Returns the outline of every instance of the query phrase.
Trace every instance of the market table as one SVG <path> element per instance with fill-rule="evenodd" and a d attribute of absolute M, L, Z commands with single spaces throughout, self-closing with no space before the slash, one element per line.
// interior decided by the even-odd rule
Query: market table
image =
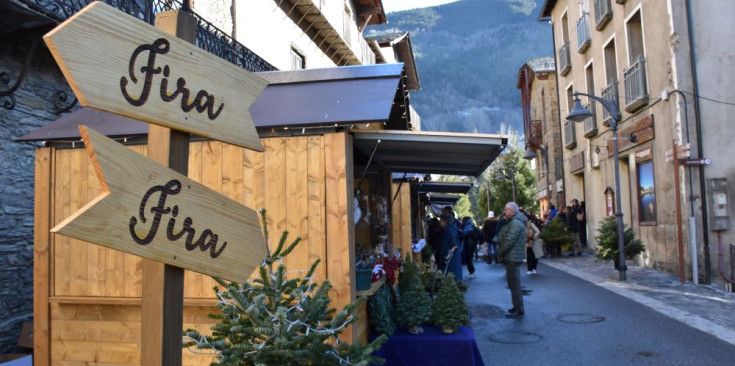
<path fill-rule="evenodd" d="M 455 366 L 459 365 L 468 366 L 485 366 L 475 340 L 474 332 L 471 327 L 461 326 L 457 334 L 444 334 L 439 327 L 425 325 L 423 334 L 410 334 L 403 330 L 398 330 L 392 335 L 388 339 L 375 354 L 375 356 L 385 359 L 385 366 L 414 366 L 418 365 L 427 366 Z"/>

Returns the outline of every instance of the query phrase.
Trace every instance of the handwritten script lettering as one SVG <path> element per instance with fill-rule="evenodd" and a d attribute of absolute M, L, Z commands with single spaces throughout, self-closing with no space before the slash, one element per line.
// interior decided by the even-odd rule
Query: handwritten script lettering
<path fill-rule="evenodd" d="M 170 92 L 168 88 L 170 72 L 170 66 L 165 64 L 163 68 L 156 65 L 156 55 L 169 53 L 170 47 L 170 42 L 164 38 L 159 38 L 150 45 L 145 44 L 136 48 L 129 60 L 129 79 L 123 75 L 120 80 L 120 85 L 123 96 L 132 106 L 142 106 L 147 102 L 153 85 L 155 75 L 163 73 L 163 77 L 160 83 L 159 91 L 161 99 L 165 102 L 171 102 L 181 96 L 181 108 L 185 113 L 195 109 L 200 113 L 206 111 L 210 120 L 216 119 L 223 110 L 224 103 L 220 104 L 216 111 L 214 111 L 215 97 L 204 90 L 197 92 L 193 101 L 189 103 L 191 91 L 186 87 L 186 81 L 183 77 L 179 77 L 176 82 L 176 89 Z M 142 89 L 137 97 L 131 95 L 128 89 L 130 83 L 137 85 L 138 79 L 135 68 L 136 61 L 141 54 L 147 52 L 148 56 L 146 65 L 141 67 L 140 71 L 143 76 L 143 82 Z"/>
<path fill-rule="evenodd" d="M 172 207 L 167 206 L 166 202 L 169 196 L 178 195 L 181 191 L 182 186 L 180 180 L 172 179 L 165 186 L 159 185 L 150 188 L 145 194 L 140 203 L 138 217 L 131 217 L 129 224 L 130 233 L 134 241 L 141 245 L 147 245 L 151 243 L 157 234 L 163 215 L 171 215 L 167 225 L 166 235 L 169 241 L 175 241 L 185 236 L 185 246 L 188 251 L 192 251 L 198 247 L 202 251 L 209 251 L 210 258 L 216 258 L 221 255 L 227 245 L 227 242 L 223 242 L 221 247 L 217 251 L 218 235 L 213 233 L 210 229 L 203 230 L 198 239 L 194 241 L 196 233 L 195 229 L 191 227 L 193 221 L 190 217 L 186 217 L 183 221 L 182 228 L 176 233 L 176 218 L 179 213 L 179 208 L 177 204 Z M 153 218 L 147 230 L 147 234 L 142 237 L 137 234 L 136 230 L 140 221 L 140 226 L 148 222 L 145 213 L 148 202 L 155 194 L 159 194 L 157 204 L 150 208 Z"/>

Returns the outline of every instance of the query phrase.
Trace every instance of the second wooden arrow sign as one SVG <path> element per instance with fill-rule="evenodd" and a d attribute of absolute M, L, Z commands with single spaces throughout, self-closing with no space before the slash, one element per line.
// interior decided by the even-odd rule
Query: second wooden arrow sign
<path fill-rule="evenodd" d="M 80 131 L 104 193 L 55 227 L 51 231 L 75 238 L 198 272 L 237 282 L 245 282 L 267 254 L 267 250 L 257 212 L 234 201 L 190 179 L 163 166 L 84 126 L 80 126 Z"/>

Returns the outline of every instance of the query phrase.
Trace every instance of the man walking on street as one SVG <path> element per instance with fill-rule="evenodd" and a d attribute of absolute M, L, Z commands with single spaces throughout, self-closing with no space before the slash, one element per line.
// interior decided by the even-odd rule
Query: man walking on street
<path fill-rule="evenodd" d="M 578 213 L 580 212 L 579 203 L 577 199 L 573 199 L 567 213 L 566 220 L 567 225 L 572 234 L 574 241 L 571 245 L 570 249 L 571 253 L 569 256 L 582 255 L 581 250 L 581 243 L 579 235 L 580 230 L 579 225 Z"/>
<path fill-rule="evenodd" d="M 504 261 L 506 272 L 507 283 L 511 293 L 513 307 L 509 310 L 505 317 L 514 318 L 520 318 L 524 317 L 524 307 L 520 277 L 520 269 L 525 255 L 526 233 L 526 223 L 527 219 L 525 215 L 519 212 L 519 206 L 514 202 L 510 202 L 506 204 L 503 215 L 507 219 L 507 223 L 503 226 L 499 234 L 498 239 L 499 251 Z"/>

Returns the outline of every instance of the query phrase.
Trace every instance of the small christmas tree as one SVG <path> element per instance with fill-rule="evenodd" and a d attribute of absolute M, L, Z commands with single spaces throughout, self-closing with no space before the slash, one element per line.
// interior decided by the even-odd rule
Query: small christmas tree
<path fill-rule="evenodd" d="M 417 281 L 422 284 L 419 274 L 418 266 L 407 257 L 403 265 L 403 272 L 400 274 L 398 284 L 399 293 L 402 294 L 408 290 L 409 285 Z"/>
<path fill-rule="evenodd" d="M 574 242 L 574 238 L 566 223 L 557 217 L 548 224 L 543 227 L 539 236 L 553 256 L 561 253 L 561 246 L 565 244 L 570 244 Z"/>
<path fill-rule="evenodd" d="M 445 333 L 454 333 L 458 330 L 460 325 L 466 325 L 468 322 L 468 310 L 463 295 L 458 287 L 453 275 L 450 273 L 446 278 L 441 287 L 433 304 L 433 319 L 436 325 L 441 326 Z"/>
<path fill-rule="evenodd" d="M 411 262 L 407 262 L 404 266 L 404 272 L 401 277 L 404 281 L 404 290 L 401 290 L 400 297 L 396 311 L 396 320 L 399 325 L 407 328 L 410 333 L 420 333 L 423 331 L 419 326 L 427 322 L 431 316 L 431 299 L 425 290 L 418 273 L 416 266 Z M 414 268 L 409 271 L 406 270 L 407 266 Z M 405 272 L 409 272 L 408 276 Z"/>
<path fill-rule="evenodd" d="M 213 336 L 204 336 L 195 330 L 186 330 L 185 335 L 190 340 L 184 347 L 195 346 L 200 349 L 213 349 L 217 357 L 216 364 L 237 366 L 256 365 L 367 365 L 384 361 L 371 355 L 387 337 L 383 336 L 366 345 L 349 345 L 339 341 L 338 336 L 345 328 L 356 321 L 355 312 L 364 302 L 364 298 L 347 305 L 340 313 L 329 306 L 328 292 L 332 287 L 328 280 L 316 285 L 311 280 L 319 261 L 314 262 L 303 279 L 297 277 L 287 278 L 283 258 L 290 253 L 301 240 L 297 237 L 288 247 L 284 248 L 288 233 L 284 232 L 274 252 L 265 258 L 259 269 L 259 277 L 242 284 L 215 279 L 224 289 L 216 288 L 220 313 L 209 316 L 220 321 L 212 327 Z M 268 243 L 268 234 L 264 209 L 261 214 L 265 236 Z M 278 262 L 277 269 L 272 268 Z"/>
<path fill-rule="evenodd" d="M 618 247 L 618 241 L 617 222 L 615 217 L 611 216 L 602 220 L 595 239 L 597 244 L 596 258 L 599 260 L 615 260 L 615 269 L 618 269 L 619 252 Z M 625 257 L 631 259 L 645 250 L 645 248 L 641 240 L 635 238 L 635 234 L 631 228 L 625 228 L 624 224 L 624 233 L 623 237 Z"/>

